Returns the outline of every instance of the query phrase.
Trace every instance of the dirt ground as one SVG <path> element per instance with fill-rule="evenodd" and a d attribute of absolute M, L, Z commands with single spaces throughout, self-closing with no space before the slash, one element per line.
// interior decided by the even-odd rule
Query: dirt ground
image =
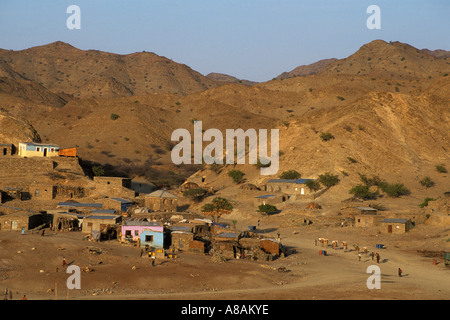
<path fill-rule="evenodd" d="M 156 266 L 152 266 L 150 257 L 140 257 L 140 248 L 121 244 L 116 240 L 97 242 L 83 240 L 85 234 L 78 232 L 54 232 L 47 230 L 44 237 L 40 232 L 21 234 L 21 232 L 7 231 L 0 232 L 0 293 L 7 289 L 14 300 L 21 299 L 25 294 L 29 300 L 103 299 L 140 300 L 249 300 L 313 300 L 317 299 L 338 300 L 393 300 L 440 299 L 447 300 L 450 296 L 450 268 L 444 265 L 440 251 L 449 250 L 449 228 L 418 225 L 406 235 L 385 235 L 349 227 L 334 226 L 330 224 L 295 225 L 291 223 L 285 227 L 278 217 L 263 217 L 257 232 L 274 238 L 279 231 L 282 245 L 297 252 L 271 261 L 229 260 L 222 263 L 211 262 L 211 256 L 195 254 L 180 253 L 176 259 L 156 260 Z M 64 257 L 68 264 L 81 267 L 81 289 L 68 290 L 66 284 L 69 275 L 62 263 Z M 372 275 L 366 272 L 369 265 L 379 265 L 381 273 L 381 289 L 367 289 L 367 279 Z M 353 244 L 368 248 L 369 253 L 378 251 L 381 258 L 379 264 L 368 255 L 363 255 L 360 262 Z M 335 249 L 316 246 L 315 240 L 320 237 L 339 241 L 339 246 Z M 252 221 L 241 220 L 237 227 L 242 230 Z M 102 249 L 102 253 L 92 253 L 88 250 L 93 247 Z M 344 252 L 341 241 L 348 241 L 348 250 Z M 376 244 L 385 244 L 385 249 L 376 249 Z M 399 278 L 397 271 L 399 267 L 403 270 L 403 276 Z M 327 250 L 327 256 L 318 254 L 320 250 Z M 287 272 L 279 272 L 278 267 L 285 267 Z M 290 218 L 285 216 L 283 222 Z"/>

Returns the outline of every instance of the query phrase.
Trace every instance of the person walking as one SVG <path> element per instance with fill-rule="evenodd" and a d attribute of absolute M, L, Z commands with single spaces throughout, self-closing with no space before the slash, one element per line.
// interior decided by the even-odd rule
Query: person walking
<path fill-rule="evenodd" d="M 66 261 L 64 257 L 63 258 L 62 266 L 65 267 L 66 265 Z"/>
<path fill-rule="evenodd" d="M 377 252 L 376 259 L 378 264 L 380 261 L 380 256 Z"/>
<path fill-rule="evenodd" d="M 359 261 L 361 261 L 362 254 L 360 253 L 359 252 L 358 257 Z"/>
<path fill-rule="evenodd" d="M 153 254 L 152 256 L 152 266 L 155 267 L 156 262 L 156 258 Z"/>
<path fill-rule="evenodd" d="M 403 272 L 401 268 L 398 268 L 398 276 L 401 277 L 402 277 L 402 272 Z"/>

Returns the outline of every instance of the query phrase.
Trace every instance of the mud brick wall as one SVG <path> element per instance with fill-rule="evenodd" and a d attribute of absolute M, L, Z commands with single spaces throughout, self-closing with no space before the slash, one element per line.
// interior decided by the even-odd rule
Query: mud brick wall
<path fill-rule="evenodd" d="M 21 177 L 25 176 L 30 175 L 44 174 L 52 171 L 54 167 L 53 161 L 51 159 L 41 158 L 28 158 L 10 157 L 5 158 L 0 158 L 0 177 L 4 178 L 11 177 Z"/>

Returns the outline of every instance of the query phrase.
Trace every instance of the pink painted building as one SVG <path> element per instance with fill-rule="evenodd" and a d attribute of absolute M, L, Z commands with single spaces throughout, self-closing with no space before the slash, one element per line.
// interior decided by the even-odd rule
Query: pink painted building
<path fill-rule="evenodd" d="M 141 235 L 145 230 L 163 233 L 164 227 L 158 223 L 151 222 L 145 221 L 125 221 L 121 228 L 122 240 L 132 239 L 134 241 L 138 241 Z"/>

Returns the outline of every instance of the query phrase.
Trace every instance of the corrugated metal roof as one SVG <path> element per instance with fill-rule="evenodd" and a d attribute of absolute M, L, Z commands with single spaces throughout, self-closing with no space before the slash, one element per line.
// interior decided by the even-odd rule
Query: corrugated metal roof
<path fill-rule="evenodd" d="M 99 203 L 85 203 L 65 202 L 61 202 L 57 204 L 60 206 L 71 207 L 85 207 L 102 208 L 103 206 L 103 205 Z"/>
<path fill-rule="evenodd" d="M 157 190 L 145 196 L 148 197 L 153 197 L 168 198 L 172 198 L 177 199 L 178 197 L 170 193 L 165 190 Z"/>
<path fill-rule="evenodd" d="M 95 216 L 89 216 L 85 218 L 88 219 L 103 219 L 110 220 L 118 218 L 120 216 L 97 216 L 93 215 Z"/>
<path fill-rule="evenodd" d="M 264 195 L 260 196 L 256 196 L 255 198 L 261 198 L 268 199 L 266 198 L 277 196 L 275 195 Z"/>
<path fill-rule="evenodd" d="M 132 201 L 120 198 L 110 198 L 110 199 L 121 202 L 122 203 L 132 203 Z"/>
<path fill-rule="evenodd" d="M 91 210 L 91 213 L 105 213 L 114 214 L 115 212 L 115 210 L 99 209 L 101 210 Z"/>
<path fill-rule="evenodd" d="M 219 234 L 214 237 L 227 238 L 235 238 L 240 234 L 236 233 L 221 233 Z"/>
<path fill-rule="evenodd" d="M 381 222 L 394 223 L 405 223 L 410 219 L 400 218 L 386 218 L 382 220 L 381 221 Z"/>
<path fill-rule="evenodd" d="M 271 179 L 267 182 L 270 183 L 288 183 L 303 184 L 310 180 L 312 181 L 315 179 Z"/>

